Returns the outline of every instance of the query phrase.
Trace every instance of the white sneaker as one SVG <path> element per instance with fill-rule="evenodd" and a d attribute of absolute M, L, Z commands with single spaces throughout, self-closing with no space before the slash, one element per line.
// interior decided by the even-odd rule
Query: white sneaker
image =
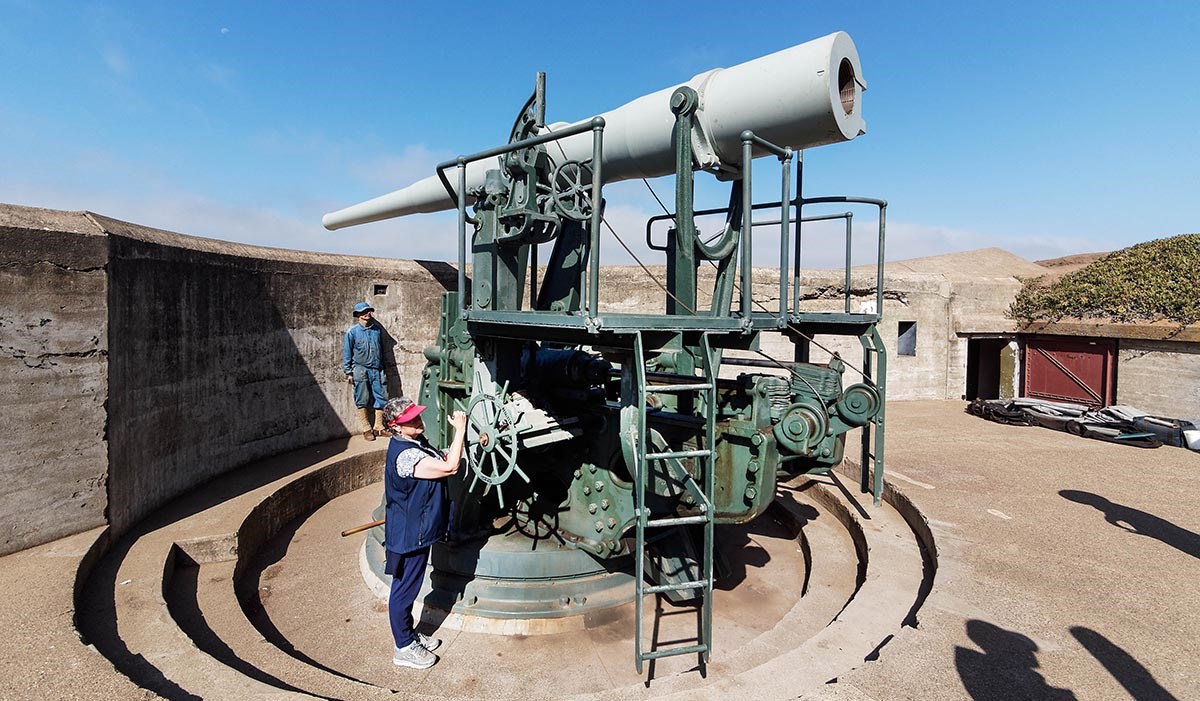
<path fill-rule="evenodd" d="M 394 665 L 418 669 L 426 669 L 432 666 L 438 661 L 438 657 L 423 646 L 418 638 L 404 648 L 394 648 L 393 661 Z"/>
<path fill-rule="evenodd" d="M 419 632 L 416 632 L 417 640 L 425 649 L 431 652 L 439 648 L 442 642 L 440 639 L 429 636 Z"/>

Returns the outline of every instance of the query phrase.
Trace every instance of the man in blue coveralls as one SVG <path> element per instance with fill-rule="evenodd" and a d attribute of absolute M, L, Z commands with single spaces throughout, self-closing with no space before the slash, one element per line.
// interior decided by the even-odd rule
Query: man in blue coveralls
<path fill-rule="evenodd" d="M 385 434 L 382 411 L 388 399 L 382 361 L 382 329 L 372 316 L 374 310 L 367 302 L 359 302 L 352 308 L 356 323 L 345 331 L 343 350 L 343 369 L 348 383 L 353 385 L 359 423 L 364 439 L 372 442 L 376 436 Z M 368 409 L 374 407 L 374 427 L 368 415 Z"/>
<path fill-rule="evenodd" d="M 466 418 L 463 411 L 453 411 L 449 423 L 455 432 L 449 448 L 445 453 L 432 446 L 425 436 L 421 414 L 426 408 L 405 397 L 389 400 L 382 412 L 391 435 L 385 466 L 385 573 L 392 576 L 388 607 L 394 642 L 393 661 L 395 665 L 424 670 L 436 663 L 438 658 L 432 653 L 442 641 L 414 630 L 412 610 L 424 577 L 432 544 L 447 534 L 450 512 L 445 478 L 457 473 L 463 458 Z"/>

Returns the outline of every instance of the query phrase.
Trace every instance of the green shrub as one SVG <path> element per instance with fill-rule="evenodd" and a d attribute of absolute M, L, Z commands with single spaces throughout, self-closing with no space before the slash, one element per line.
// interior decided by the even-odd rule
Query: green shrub
<path fill-rule="evenodd" d="M 1008 317 L 1029 323 L 1038 320 L 1057 321 L 1065 317 L 1104 319 L 1122 323 L 1167 320 L 1187 326 L 1200 320 L 1200 234 L 1185 234 L 1139 244 L 1114 252 L 1047 285 L 1041 277 L 1023 281 L 1024 286 L 1008 310 Z"/>

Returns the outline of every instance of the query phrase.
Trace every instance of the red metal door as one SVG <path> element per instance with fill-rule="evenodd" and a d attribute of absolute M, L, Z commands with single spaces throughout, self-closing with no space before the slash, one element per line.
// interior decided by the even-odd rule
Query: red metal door
<path fill-rule="evenodd" d="M 1026 338 L 1024 367 L 1025 395 L 1029 397 L 1071 402 L 1097 407 L 1114 404 L 1115 395 L 1116 344 L 1114 339 L 1069 337 L 1063 336 L 1035 336 Z"/>

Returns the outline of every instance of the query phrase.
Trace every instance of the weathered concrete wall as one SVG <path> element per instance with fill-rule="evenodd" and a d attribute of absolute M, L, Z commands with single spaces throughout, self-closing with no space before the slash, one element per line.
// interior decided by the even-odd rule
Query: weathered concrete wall
<path fill-rule="evenodd" d="M 444 264 L 324 255 L 246 246 L 162 232 L 96 216 L 111 241 L 110 268 L 110 522 L 119 533 L 171 498 L 215 476 L 253 460 L 347 435 L 355 424 L 352 392 L 341 370 L 342 339 L 355 301 L 371 301 L 385 330 L 385 356 L 392 395 L 416 386 L 424 360 L 420 353 L 437 329 L 438 299 L 454 272 Z M 373 295 L 377 286 L 386 286 L 387 294 Z"/>
<path fill-rule="evenodd" d="M 316 254 L 239 245 L 146 228 L 96 215 L 0 206 L 0 386 L 4 412 L 0 442 L 0 552 L 9 552 L 109 522 L 115 537 L 166 501 L 219 474 L 262 457 L 347 435 L 355 424 L 352 392 L 341 371 L 341 343 L 355 301 L 370 300 L 388 335 L 385 350 L 391 393 L 417 388 L 424 360 L 420 353 L 436 333 L 439 294 L 454 283 L 454 270 L 445 264 Z"/>
<path fill-rule="evenodd" d="M 108 361 L 106 294 L 107 240 L 84 214 L 0 207 L 0 415 L 0 554 L 5 554 L 104 524 L 106 503 L 107 447 L 105 438 Z"/>
<path fill-rule="evenodd" d="M 1120 339 L 1118 349 L 1117 403 L 1134 406 L 1155 415 L 1200 420 L 1200 343 L 1130 339 Z"/>

